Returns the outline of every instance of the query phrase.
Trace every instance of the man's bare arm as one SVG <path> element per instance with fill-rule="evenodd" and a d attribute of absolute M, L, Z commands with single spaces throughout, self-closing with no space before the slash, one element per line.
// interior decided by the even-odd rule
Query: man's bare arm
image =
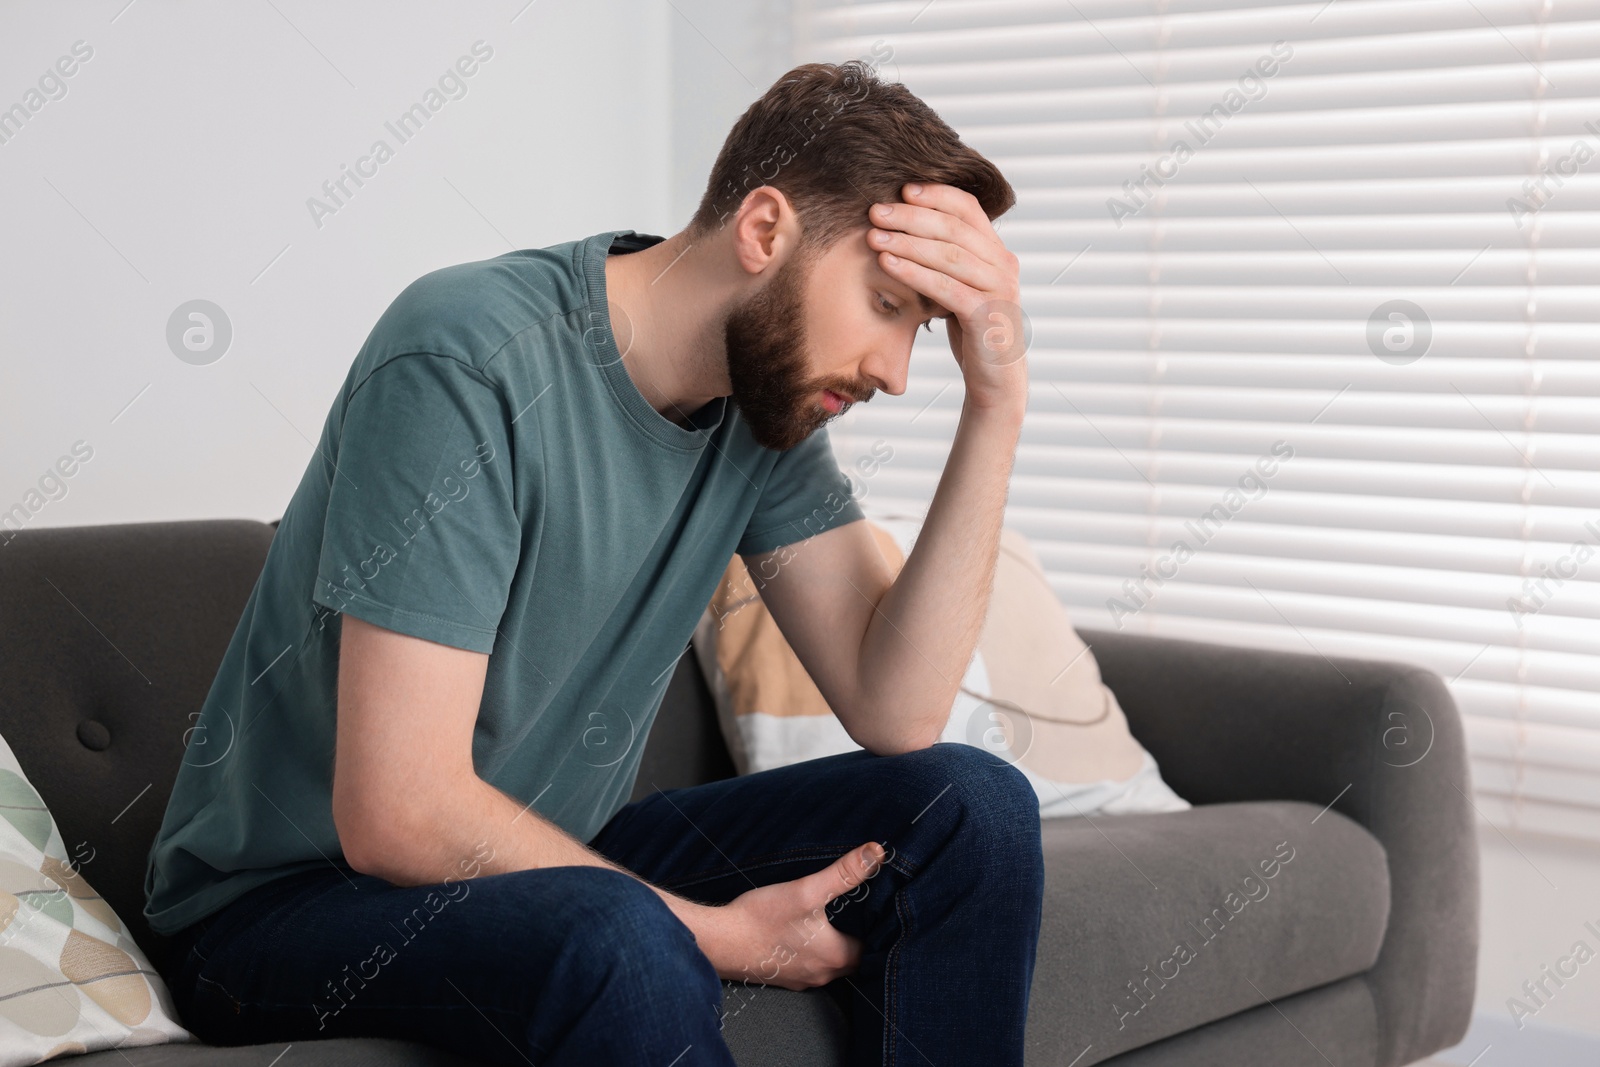
<path fill-rule="evenodd" d="M 404 635 L 347 614 L 342 619 L 333 812 L 346 860 L 355 868 L 401 885 L 430 884 L 461 876 L 460 865 L 474 856 L 477 845 L 485 843 L 492 857 L 472 865 L 482 874 L 561 865 L 616 866 L 480 778 L 471 763 L 471 744 L 489 656 Z M 476 828 L 478 836 L 434 833 L 435 823 Z M 419 805 L 417 792 L 426 793 L 428 804 Z"/>
<path fill-rule="evenodd" d="M 894 579 L 864 523 L 851 523 L 745 561 L 777 623 L 853 741 L 882 756 L 932 745 L 941 733 L 980 635 L 993 582 L 1006 489 L 1022 416 L 965 411 L 933 500 L 914 547 Z"/>
<path fill-rule="evenodd" d="M 774 944 L 788 943 L 791 922 L 875 873 L 874 864 L 861 864 L 860 848 L 807 878 L 751 891 L 725 907 L 704 905 L 679 897 L 614 863 L 477 776 L 470 749 L 490 657 L 383 629 L 346 613 L 342 620 L 332 812 L 345 859 L 355 869 L 398 885 L 424 885 L 525 869 L 581 865 L 611 868 L 649 885 L 694 933 L 701 949 L 726 979 L 749 978 L 800 990 L 854 970 L 860 945 L 829 927 L 803 945 L 781 975 L 771 963 Z"/>
<path fill-rule="evenodd" d="M 952 351 L 962 371 L 967 392 L 953 445 L 916 544 L 893 583 L 869 533 L 855 522 L 745 561 L 781 630 L 854 741 L 877 754 L 886 754 L 933 745 L 942 731 L 981 632 L 991 591 L 1007 490 L 1027 400 L 1027 378 L 1016 257 L 1003 246 L 971 194 L 946 185 L 929 184 L 886 218 L 874 215 L 868 243 L 879 251 L 883 269 L 952 312 L 946 323 Z"/>

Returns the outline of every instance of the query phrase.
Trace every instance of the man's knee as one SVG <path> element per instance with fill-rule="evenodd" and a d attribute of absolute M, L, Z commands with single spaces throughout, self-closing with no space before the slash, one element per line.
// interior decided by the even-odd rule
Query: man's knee
<path fill-rule="evenodd" d="M 943 799 L 953 799 L 966 806 L 969 817 L 986 822 L 1011 823 L 1037 821 L 1039 817 L 1039 798 L 1030 779 L 1015 765 L 995 754 L 977 746 L 956 742 L 941 742 L 893 758 L 910 761 L 911 772 L 924 792 L 930 785 L 936 794 L 948 787 Z"/>
<path fill-rule="evenodd" d="M 606 867 L 576 866 L 548 869 L 544 873 L 561 872 L 563 903 L 559 920 L 564 926 L 568 958 L 580 960 L 591 981 L 600 985 L 637 984 L 654 999 L 721 997 L 721 984 L 714 967 L 700 949 L 694 933 L 683 923 L 657 892 L 633 876 Z"/>
<path fill-rule="evenodd" d="M 599 950 L 636 951 L 645 950 L 664 955 L 688 955 L 687 949 L 698 950 L 693 934 L 656 891 L 631 875 L 601 867 L 584 867 L 573 869 L 591 926 L 592 944 Z"/>

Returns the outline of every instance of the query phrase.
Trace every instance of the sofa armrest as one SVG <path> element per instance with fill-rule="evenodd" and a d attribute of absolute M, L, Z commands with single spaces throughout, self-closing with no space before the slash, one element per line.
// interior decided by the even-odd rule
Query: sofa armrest
<path fill-rule="evenodd" d="M 1468 1027 L 1474 1002 L 1480 918 L 1478 845 L 1463 721 L 1440 676 L 1415 665 L 1255 649 L 1110 631 L 1082 630 L 1104 678 L 1126 713 L 1131 731 L 1155 758 L 1168 785 L 1193 804 L 1288 798 L 1328 806 L 1365 827 L 1386 849 L 1391 885 L 1391 911 L 1380 957 L 1367 975 L 1379 1023 L 1379 1065 L 1405 1065 L 1459 1042 Z"/>

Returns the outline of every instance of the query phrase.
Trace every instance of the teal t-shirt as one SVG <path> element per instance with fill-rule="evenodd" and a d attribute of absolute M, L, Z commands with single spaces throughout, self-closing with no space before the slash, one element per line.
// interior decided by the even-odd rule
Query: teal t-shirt
<path fill-rule="evenodd" d="M 634 385 L 610 332 L 603 264 L 608 253 L 635 251 L 662 238 L 622 230 L 435 270 L 410 284 L 381 316 L 353 364 L 280 525 L 202 709 L 186 737 L 184 759 L 147 864 L 145 916 L 164 935 L 194 923 L 255 886 L 342 856 L 331 808 L 341 613 L 439 643 L 491 654 L 471 746 L 476 773 L 586 843 L 628 802 L 649 728 L 680 655 L 733 553 L 760 553 L 863 517 L 822 428 L 786 453 L 760 447 L 727 396 L 702 405 L 682 426 L 655 411 Z"/>

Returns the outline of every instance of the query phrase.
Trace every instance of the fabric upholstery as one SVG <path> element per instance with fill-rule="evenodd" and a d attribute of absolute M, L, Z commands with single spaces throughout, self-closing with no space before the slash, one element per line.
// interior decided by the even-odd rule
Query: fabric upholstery
<path fill-rule="evenodd" d="M 44 802 L 0 735 L 0 1065 L 22 1067 L 60 1056 L 92 1050 L 194 1040 L 180 1023 L 168 989 L 118 917 L 80 869 L 96 857 L 87 841 L 68 845 Z"/>
<path fill-rule="evenodd" d="M 1464 724 L 1443 680 L 1430 671 L 1402 663 L 1226 648 L 1199 642 L 1086 629 L 1082 635 L 1094 646 L 1105 682 L 1118 692 L 1135 734 L 1159 761 L 1169 785 L 1198 806 L 1268 797 L 1299 800 L 1345 815 L 1370 831 L 1387 854 L 1391 896 L 1388 926 L 1378 960 L 1366 975 L 1379 1022 L 1378 1064 L 1407 1065 L 1455 1044 L 1466 1034 L 1474 1001 L 1480 928 L 1479 860 Z"/>
<path fill-rule="evenodd" d="M 1046 840 L 1046 926 L 1030 1008 L 1030 1067 L 1060 1067 L 1095 1042 L 1078 1066 L 1327 1062 L 1306 1052 L 1307 1037 L 1342 1066 L 1399 1067 L 1459 1041 L 1474 1001 L 1479 887 L 1462 724 L 1442 680 L 1406 665 L 1273 653 L 1120 633 L 1083 631 L 1137 738 L 1159 760 L 1166 781 L 1198 807 L 1186 812 L 1059 821 Z M 243 519 L 24 530 L 0 546 L 0 729 L 70 841 L 93 842 L 96 857 L 83 869 L 163 974 L 162 944 L 140 922 L 144 863 L 192 723 L 266 554 L 273 527 Z M 1186 990 L 1180 975 L 1136 1019 L 1147 1044 L 1098 1045 L 1110 1035 L 1067 1040 L 1063 1019 L 1081 1010 L 1117 1025 L 1103 997 L 1153 959 L 1165 930 L 1287 839 L 1298 849 L 1263 900 L 1250 903 L 1195 963 L 1219 972 Z M 634 793 L 728 776 L 734 771 L 694 657 L 685 653 L 647 745 Z M 835 1064 L 839 1015 L 828 997 L 768 987 L 727 1021 L 728 1040 L 746 1067 Z M 419 1046 L 374 1041 L 297 1043 L 292 1058 L 305 1064 L 454 1064 L 462 1061 Z M 164 1046 L 94 1054 L 78 1062 L 271 1064 L 282 1044 L 246 1049 Z M 1371 969 L 1339 979 L 1371 954 L 1379 869 L 1387 871 L 1389 901 L 1382 939 Z M 1327 928 L 1337 921 L 1353 932 L 1350 943 L 1328 948 Z M 1128 889 L 1138 877 L 1119 849 L 1163 889 Z M 1405 722 L 1410 751 L 1391 731 Z"/>
<path fill-rule="evenodd" d="M 1048 888 L 1028 1026 L 1029 1047 L 1042 1061 L 1077 1041 L 1095 1047 L 1078 1062 L 1081 1067 L 1252 1007 L 1367 971 L 1378 955 L 1388 918 L 1389 887 L 1384 850 L 1368 832 L 1345 816 L 1296 801 L 1248 801 L 1198 807 L 1174 819 L 1164 812 L 1046 821 L 1042 823 Z"/>
<path fill-rule="evenodd" d="M 0 732 L 55 816 L 64 840 L 90 842 L 96 857 L 82 869 L 163 975 L 165 938 L 152 934 L 143 918 L 145 862 L 186 745 L 185 733 L 194 721 L 275 533 L 270 525 L 243 519 L 23 530 L 0 549 Z"/>
<path fill-rule="evenodd" d="M 1255 1007 L 1105 1061 L 1109 1067 L 1326 1067 L 1331 1063 L 1346 1067 L 1378 1063 L 1376 1013 L 1369 987 L 1361 978 L 1348 978 L 1292 997 L 1260 1003 Z"/>

